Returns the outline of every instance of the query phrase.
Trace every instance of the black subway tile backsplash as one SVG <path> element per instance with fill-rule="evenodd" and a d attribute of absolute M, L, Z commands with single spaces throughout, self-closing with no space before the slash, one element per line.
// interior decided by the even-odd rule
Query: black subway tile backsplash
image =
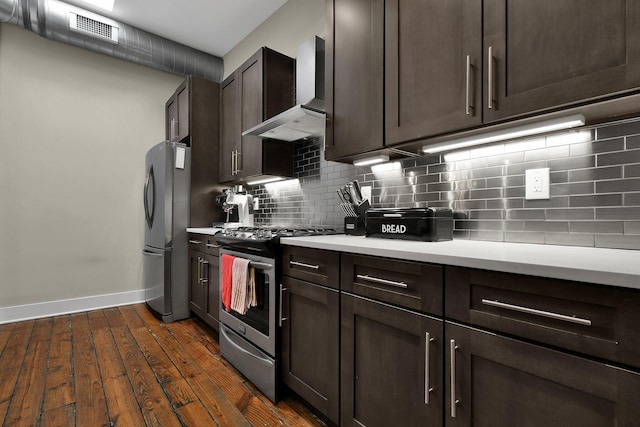
<path fill-rule="evenodd" d="M 249 192 L 262 200 L 255 216 L 257 224 L 274 224 L 325 225 L 342 228 L 344 215 L 335 189 L 356 178 L 361 185 L 372 187 L 372 207 L 450 207 L 454 212 L 454 239 L 461 239 L 633 249 L 640 250 L 640 118 L 582 130 L 575 130 L 485 146 L 469 150 L 400 160 L 383 173 L 372 168 L 325 161 L 322 154 L 322 140 L 296 141 L 295 171 L 297 180 L 249 187 Z M 525 200 L 525 170 L 546 167 L 550 169 L 550 200 Z"/>

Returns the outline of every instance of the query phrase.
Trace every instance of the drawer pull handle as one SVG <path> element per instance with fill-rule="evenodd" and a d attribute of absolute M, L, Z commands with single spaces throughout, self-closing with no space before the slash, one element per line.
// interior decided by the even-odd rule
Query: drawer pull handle
<path fill-rule="evenodd" d="M 196 240 L 189 240 L 188 242 L 191 244 L 200 244 L 203 242 Z"/>
<path fill-rule="evenodd" d="M 482 299 L 482 304 L 506 309 L 540 316 L 565 321 L 582 325 L 591 326 L 592 322 L 590 320 L 546 311 L 526 307 L 505 303 L 495 300 Z"/>
<path fill-rule="evenodd" d="M 406 288 L 408 287 L 407 283 L 388 280 L 374 277 L 367 275 L 363 275 L 359 274 L 355 276 L 359 279 L 366 280 L 371 282 L 383 284 L 402 288 Z"/>
<path fill-rule="evenodd" d="M 220 248 L 220 245 L 214 244 L 210 244 L 208 243 L 207 242 L 206 247 L 211 248 Z"/>
<path fill-rule="evenodd" d="M 279 286 L 279 297 L 280 301 L 279 308 L 279 327 L 282 327 L 284 321 L 288 320 L 287 319 L 287 318 L 283 316 L 283 308 L 284 302 L 283 295 L 287 288 L 283 287 L 283 286 L 282 282 Z"/>
<path fill-rule="evenodd" d="M 290 266 L 297 266 L 312 269 L 317 270 L 321 267 L 319 265 L 315 265 L 303 263 L 295 261 L 289 261 Z"/>

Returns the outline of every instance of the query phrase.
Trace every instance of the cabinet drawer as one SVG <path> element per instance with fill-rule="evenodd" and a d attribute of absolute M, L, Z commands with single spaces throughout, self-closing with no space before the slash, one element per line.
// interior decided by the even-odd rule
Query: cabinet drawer
<path fill-rule="evenodd" d="M 445 316 L 456 320 L 594 356 L 634 366 L 640 368 L 640 334 L 636 326 L 640 323 L 640 291 L 613 287 L 536 277 L 447 266 L 445 278 L 446 301 Z"/>
<path fill-rule="evenodd" d="M 282 273 L 287 276 L 293 277 L 332 288 L 339 289 L 339 256 L 338 252 L 289 246 L 284 246 L 282 253 Z"/>
<path fill-rule="evenodd" d="M 220 245 L 219 244 L 218 245 L 214 236 L 202 236 L 200 237 L 204 237 L 203 242 L 204 252 L 211 255 L 218 256 L 219 256 Z"/>
<path fill-rule="evenodd" d="M 437 315 L 442 315 L 443 307 L 443 267 L 422 263 L 403 261 L 376 257 L 342 254 L 341 290 L 407 308 Z"/>
<path fill-rule="evenodd" d="M 196 234 L 190 233 L 188 235 L 188 246 L 190 250 L 198 251 L 203 252 L 204 250 L 205 240 L 205 236 L 200 234 Z"/>

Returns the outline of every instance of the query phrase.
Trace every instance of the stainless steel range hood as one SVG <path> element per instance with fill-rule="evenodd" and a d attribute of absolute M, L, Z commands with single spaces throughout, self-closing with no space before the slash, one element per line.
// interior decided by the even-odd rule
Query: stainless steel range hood
<path fill-rule="evenodd" d="M 242 133 L 243 136 L 248 135 L 291 142 L 307 138 L 323 136 L 325 128 L 324 97 L 324 59 L 325 53 L 324 42 L 322 38 L 315 36 L 298 47 L 296 59 L 296 101 L 297 105 Z"/>

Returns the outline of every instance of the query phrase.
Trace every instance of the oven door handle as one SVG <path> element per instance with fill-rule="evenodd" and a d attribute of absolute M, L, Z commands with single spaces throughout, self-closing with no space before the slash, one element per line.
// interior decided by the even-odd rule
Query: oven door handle
<path fill-rule="evenodd" d="M 251 352 L 243 347 L 237 342 L 235 341 L 235 337 L 225 331 L 225 327 L 224 326 L 220 328 L 220 331 L 229 342 L 231 344 L 239 351 L 248 355 L 260 361 L 264 364 L 270 367 L 274 366 L 274 362 L 266 358 L 260 356 Z"/>
<path fill-rule="evenodd" d="M 273 265 L 268 263 L 254 261 L 250 261 L 250 265 L 256 269 L 267 270 L 273 269 Z"/>

